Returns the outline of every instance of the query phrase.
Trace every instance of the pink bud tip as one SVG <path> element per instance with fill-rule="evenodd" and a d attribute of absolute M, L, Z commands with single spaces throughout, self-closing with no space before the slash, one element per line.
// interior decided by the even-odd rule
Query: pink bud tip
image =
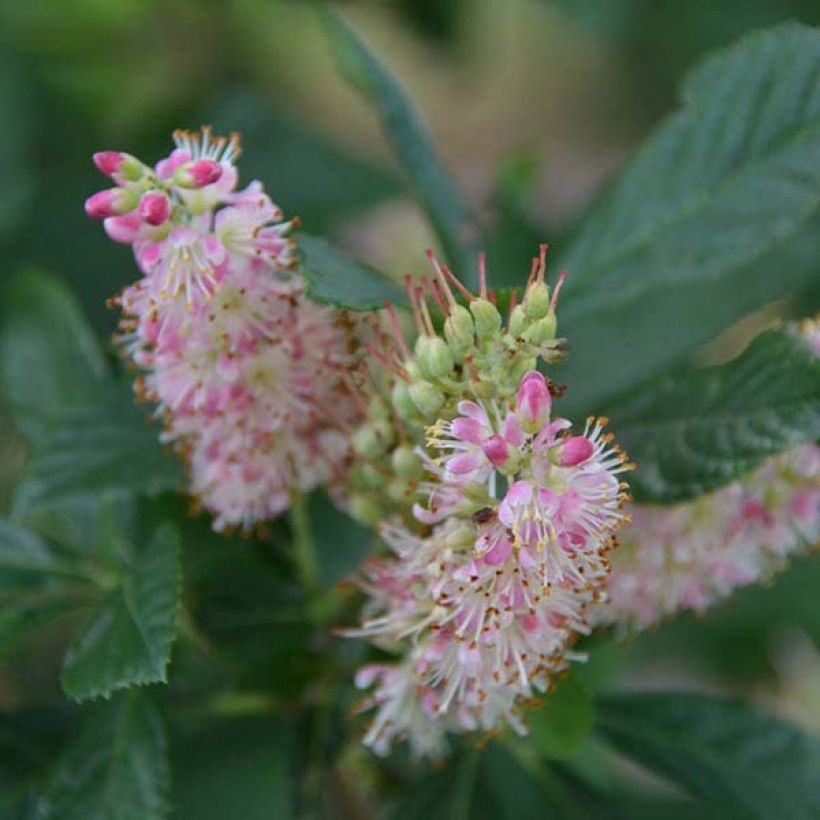
<path fill-rule="evenodd" d="M 124 160 L 124 156 L 121 152 L 115 151 L 101 151 L 93 154 L 93 161 L 96 167 L 103 173 L 109 176 L 113 176 L 118 171 Z"/>
<path fill-rule="evenodd" d="M 487 457 L 494 466 L 499 467 L 503 465 L 508 459 L 510 454 L 510 449 L 508 444 L 500 435 L 492 435 L 484 442 L 483 447 L 484 452 Z"/>
<path fill-rule="evenodd" d="M 537 430 L 548 420 L 551 408 L 551 398 L 544 377 L 536 371 L 531 371 L 523 377 L 517 393 L 517 414 L 522 425 L 529 433 Z"/>
<path fill-rule="evenodd" d="M 210 160 L 199 160 L 194 162 L 186 169 L 192 181 L 193 186 L 199 188 L 215 183 L 221 177 L 223 170 L 221 165 L 217 162 Z"/>
<path fill-rule="evenodd" d="M 593 453 L 593 445 L 585 436 L 576 436 L 566 439 L 561 447 L 560 456 L 560 464 L 563 466 L 575 466 L 580 464 L 587 460 Z"/>
<path fill-rule="evenodd" d="M 117 207 L 119 193 L 119 189 L 110 189 L 97 192 L 87 199 L 85 203 L 85 211 L 91 218 L 98 219 L 105 219 L 120 213 Z"/>
<path fill-rule="evenodd" d="M 139 215 L 143 221 L 152 226 L 158 226 L 163 224 L 168 220 L 171 210 L 170 202 L 167 196 L 163 193 L 159 191 L 150 191 L 143 195 L 139 203 L 138 210 Z"/>

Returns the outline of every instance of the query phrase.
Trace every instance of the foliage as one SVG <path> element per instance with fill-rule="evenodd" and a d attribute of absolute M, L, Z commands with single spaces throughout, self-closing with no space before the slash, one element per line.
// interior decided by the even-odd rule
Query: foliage
<path fill-rule="evenodd" d="M 134 401 L 129 383 L 99 338 L 108 321 L 89 307 L 126 280 L 131 261 L 80 227 L 79 198 L 90 177 L 69 157 L 35 173 L 31 135 L 36 112 L 24 109 L 27 82 L 48 98 L 60 80 L 38 78 L 5 57 L 0 63 L 0 105 L 21 112 L 13 138 L 0 140 L 0 163 L 8 195 L 0 206 L 0 245 L 7 256 L 0 322 L 0 392 L 11 423 L 0 430 L 2 451 L 24 448 L 27 460 L 15 483 L 0 525 L 0 651 L 21 688 L 20 705 L 0 699 L 0 817 L 111 820 L 369 816 L 374 807 L 391 818 L 658 817 L 812 818 L 820 814 L 820 746 L 808 732 L 741 701 L 672 692 L 618 694 L 618 665 L 628 653 L 595 636 L 577 647 L 591 658 L 532 714 L 530 737 L 459 743 L 444 771 L 410 765 L 401 752 L 379 761 L 360 749 L 350 681 L 365 649 L 334 637 L 334 628 L 351 622 L 356 601 L 343 582 L 374 549 L 374 538 L 317 493 L 297 506 L 297 515 L 249 538 L 219 537 L 175 495 L 182 482 L 180 466 L 159 444 L 159 425 Z M 815 280 L 820 253 L 820 31 L 784 23 L 744 37 L 699 63 L 683 82 L 680 108 L 660 123 L 559 251 L 559 265 L 570 270 L 558 319 L 573 353 L 554 375 L 571 386 L 561 414 L 606 413 L 638 468 L 632 486 L 637 500 L 666 503 L 690 499 L 741 477 L 769 456 L 820 435 L 820 368 L 801 342 L 781 328 L 764 331 L 735 359 L 711 368 L 697 367 L 697 352 L 739 318 L 778 299 L 788 299 L 791 315 L 807 316 L 817 308 Z M 232 82 L 190 102 L 227 127 L 244 129 L 254 173 L 281 187 L 285 208 L 299 211 L 309 232 L 299 234 L 301 266 L 314 299 L 356 312 L 405 301 L 396 279 L 342 251 L 331 231 L 340 218 L 399 194 L 402 183 L 284 114 L 271 112 L 264 96 Z M 535 228 L 518 199 L 519 184 L 502 173 L 496 223 L 480 224 L 439 157 L 426 126 L 386 64 L 338 13 L 323 10 L 323 30 L 341 73 L 372 108 L 408 185 L 449 261 L 469 281 L 477 248 L 486 245 L 506 287 Z M 777 623 L 806 619 L 814 577 L 810 571 L 789 575 L 787 593 L 757 590 L 755 599 L 717 617 L 712 645 L 682 637 L 664 649 L 719 666 L 718 655 L 757 673 L 767 601 L 778 608 Z M 592 15 L 593 26 L 613 38 L 622 37 L 638 10 L 620 2 L 617 19 Z M 664 780 L 660 790 L 623 775 L 620 755 Z M 452 31 L 467 3 L 428 15 L 436 33 Z M 84 156 L 97 146 L 70 127 L 66 144 Z M 295 543 L 312 540 L 317 567 L 306 567 Z M 148 21 L 140 4 L 122 3 L 134 20 Z M 110 36 L 119 37 L 117 20 L 106 18 Z M 579 14 L 579 4 L 560 2 L 565 12 Z M 96 132 L 124 134 L 110 123 Z"/>

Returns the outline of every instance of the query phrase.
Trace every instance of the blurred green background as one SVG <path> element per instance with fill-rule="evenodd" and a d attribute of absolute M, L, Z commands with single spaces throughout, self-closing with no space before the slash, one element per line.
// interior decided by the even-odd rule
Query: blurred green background
<path fill-rule="evenodd" d="M 421 214 L 405 192 L 371 110 L 337 75 L 310 3 L 264 0 L 3 0 L 0 9 L 0 278 L 36 268 L 62 277 L 77 295 L 96 330 L 106 336 L 117 319 L 104 305 L 105 299 L 135 276 L 129 248 L 110 243 L 82 211 L 83 199 L 106 183 L 90 163 L 93 150 L 122 149 L 151 162 L 167 153 L 172 129 L 211 123 L 217 130 L 242 132 L 245 152 L 239 170 L 246 181 L 259 176 L 288 215 L 298 215 L 310 232 L 328 235 L 355 255 L 396 276 L 420 269 L 423 249 L 434 242 Z M 522 275 L 537 238 L 560 244 L 587 205 L 658 119 L 675 106 L 678 79 L 700 54 L 751 30 L 787 19 L 820 24 L 820 3 L 810 0 L 536 0 L 375 0 L 342 4 L 348 17 L 395 71 L 427 119 L 443 159 L 484 221 L 499 226 L 514 211 L 519 226 L 508 241 L 521 243 Z M 624 682 L 733 691 L 762 700 L 810 727 L 820 728 L 820 611 L 812 601 L 820 584 L 820 563 L 810 558 L 799 561 L 772 589 L 749 589 L 704 622 L 688 616 L 632 643 L 618 661 Z M 5 416 L 0 455 L 3 490 L 22 466 L 25 455 Z M 0 665 L 0 710 L 21 697 L 11 669 Z"/>

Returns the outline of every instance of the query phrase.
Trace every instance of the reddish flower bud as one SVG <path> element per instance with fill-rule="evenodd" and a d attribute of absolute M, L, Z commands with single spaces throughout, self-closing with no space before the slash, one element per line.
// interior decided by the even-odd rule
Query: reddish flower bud
<path fill-rule="evenodd" d="M 171 211 L 170 201 L 166 194 L 159 191 L 150 191 L 143 195 L 139 203 L 138 210 L 139 215 L 143 221 L 152 226 L 158 226 L 163 224 L 169 219 Z"/>
<path fill-rule="evenodd" d="M 566 439 L 562 444 L 558 452 L 558 463 L 562 466 L 566 467 L 578 465 L 589 459 L 593 452 L 593 444 L 589 439 L 583 436 L 575 436 Z"/>
<path fill-rule="evenodd" d="M 181 165 L 174 174 L 174 181 L 182 187 L 195 188 L 201 188 L 214 183 L 219 180 L 222 175 L 223 169 L 219 163 L 212 160 L 199 160 Z"/>
<path fill-rule="evenodd" d="M 91 217 L 97 219 L 105 219 L 109 217 L 126 214 L 134 210 L 138 202 L 137 195 L 133 192 L 124 188 L 113 188 L 97 192 L 87 199 L 84 206 L 87 214 Z"/>
<path fill-rule="evenodd" d="M 551 409 L 551 398 L 544 377 L 535 370 L 525 375 L 519 387 L 517 395 L 517 415 L 523 428 L 530 434 L 540 429 L 549 418 Z"/>

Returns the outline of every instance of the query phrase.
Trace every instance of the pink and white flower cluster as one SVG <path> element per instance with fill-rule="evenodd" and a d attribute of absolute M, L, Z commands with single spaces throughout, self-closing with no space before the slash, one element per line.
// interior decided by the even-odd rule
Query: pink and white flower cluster
<path fill-rule="evenodd" d="M 683 610 L 703 611 L 728 597 L 737 589 L 766 579 L 782 568 L 789 558 L 820 542 L 820 448 L 811 442 L 773 457 L 751 475 L 691 502 L 665 507 L 631 505 L 632 524 L 621 533 L 619 549 L 614 554 L 608 602 L 599 608 L 599 623 L 616 625 L 624 632 L 641 630 Z"/>
<path fill-rule="evenodd" d="M 639 631 L 683 610 L 703 611 L 729 597 L 736 589 L 766 580 L 786 565 L 788 558 L 820 543 L 820 447 L 810 442 L 774 456 L 748 476 L 693 501 L 666 507 L 631 505 L 631 525 L 622 532 L 609 583 L 609 601 L 598 609 L 596 617 L 600 624 L 614 624 L 624 633 Z M 808 319 L 789 329 L 820 357 L 820 322 Z"/>
<path fill-rule="evenodd" d="M 553 677 L 574 657 L 568 650 L 576 636 L 590 630 L 589 612 L 604 594 L 614 531 L 622 524 L 625 491 L 616 474 L 630 467 L 602 429 L 603 421 L 589 420 L 582 435 L 570 436 L 567 420 L 551 418 L 551 398 L 545 378 L 535 370 L 524 375 L 514 400 L 505 408 L 492 401 L 461 401 L 457 418 L 428 427 L 429 471 L 429 504 L 414 507 L 415 519 L 428 526 L 424 534 L 415 534 L 400 523 L 383 523 L 381 533 L 395 555 L 370 562 L 362 584 L 369 597 L 362 627 L 350 634 L 367 637 L 381 647 L 403 651 L 401 662 L 371 664 L 359 671 L 358 685 L 375 687 L 362 705 L 377 712 L 364 741 L 379 753 L 386 753 L 393 739 L 406 738 L 416 756 L 440 757 L 444 749 L 446 732 L 491 731 L 507 724 L 523 734 L 527 729 L 521 713 L 527 701 L 549 689 Z"/>
<path fill-rule="evenodd" d="M 199 133 L 175 132 L 176 149 L 152 169 L 131 156 L 111 150 L 94 155 L 95 165 L 116 182 L 116 187 L 91 196 L 85 206 L 90 216 L 102 219 L 111 239 L 132 245 L 142 277 L 121 293 L 123 351 L 146 374 L 137 381 L 139 393 L 156 405 L 167 426 L 165 437 L 188 461 L 192 494 L 215 515 L 215 528 L 246 527 L 285 511 L 293 494 L 326 482 L 341 468 L 348 452 L 346 429 L 358 413 L 339 372 L 347 364 L 346 339 L 331 310 L 309 302 L 295 268 L 295 242 L 287 236 L 291 227 L 257 181 L 238 191 L 235 160 L 239 152 L 239 137 L 213 138 L 208 128 Z"/>

